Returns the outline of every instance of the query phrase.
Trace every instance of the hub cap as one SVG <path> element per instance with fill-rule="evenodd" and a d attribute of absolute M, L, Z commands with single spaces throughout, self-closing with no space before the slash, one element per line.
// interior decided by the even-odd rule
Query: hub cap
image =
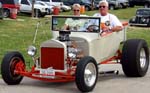
<path fill-rule="evenodd" d="M 95 83 L 96 79 L 96 68 L 94 64 L 92 63 L 91 63 L 87 64 L 87 66 L 85 68 L 84 76 L 84 80 L 86 84 L 86 85 L 90 87 L 91 86 Z"/>
<path fill-rule="evenodd" d="M 146 55 L 144 49 L 142 48 L 140 52 L 140 64 L 141 68 L 144 68 L 146 64 Z"/>

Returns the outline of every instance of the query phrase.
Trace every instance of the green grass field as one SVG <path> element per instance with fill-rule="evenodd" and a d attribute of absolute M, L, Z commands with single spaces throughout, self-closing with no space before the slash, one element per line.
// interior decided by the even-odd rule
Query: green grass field
<path fill-rule="evenodd" d="M 30 63 L 31 59 L 29 56 L 28 57 L 26 51 L 28 46 L 32 44 L 34 35 L 36 29 L 36 25 L 40 20 L 40 25 L 38 31 L 38 33 L 36 41 L 34 45 L 39 49 L 40 45 L 40 43 L 46 40 L 51 39 L 52 35 L 51 37 L 50 22 L 50 18 L 48 17 L 38 19 L 34 19 L 28 16 L 19 15 L 17 18 L 17 20 L 10 20 L 4 19 L 6 20 L 0 20 L 0 64 L 4 55 L 9 51 L 15 51 L 13 50 L 19 51 L 22 53 L 26 61 Z M 132 27 L 128 27 L 127 30 L 127 37 L 130 38 L 141 38 L 145 39 L 148 43 L 150 46 L 150 28 Z M 130 18 L 135 15 L 135 12 L 138 7 L 134 7 L 136 8 L 131 8 L 115 10 L 111 11 L 110 12 L 118 16 L 119 19 L 122 20 L 128 21 L 129 19 Z M 88 15 L 91 16 L 95 13 L 99 11 L 97 10 L 93 10 L 95 11 L 89 11 L 84 13 Z M 70 12 L 63 12 L 65 13 L 61 13 L 61 15 L 69 15 L 72 13 Z M 47 20 L 48 24 L 45 23 Z"/>

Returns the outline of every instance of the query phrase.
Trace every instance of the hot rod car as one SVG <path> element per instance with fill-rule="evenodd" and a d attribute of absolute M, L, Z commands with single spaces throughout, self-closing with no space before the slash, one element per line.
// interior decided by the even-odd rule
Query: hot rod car
<path fill-rule="evenodd" d="M 132 18 L 129 20 L 129 23 L 132 27 L 132 25 L 139 26 L 146 26 L 150 27 L 150 8 L 140 8 L 136 11 L 136 15 Z"/>
<path fill-rule="evenodd" d="M 131 77 L 143 77 L 146 73 L 148 69 L 149 63 L 149 50 L 146 41 L 142 39 L 134 39 L 126 40 L 126 33 L 125 26 L 128 24 L 124 24 L 124 30 L 117 32 L 110 32 L 103 34 L 100 28 L 100 17 L 89 17 L 83 16 L 85 17 L 79 16 L 81 17 L 73 16 L 52 16 L 52 30 L 53 38 L 41 43 L 39 51 L 40 57 L 35 57 L 36 53 L 36 49 L 33 45 L 29 47 L 27 53 L 32 57 L 34 64 L 32 67 L 31 71 L 27 71 L 25 63 L 26 63 L 22 54 L 18 51 L 14 51 L 7 53 L 4 57 L 2 61 L 1 70 L 2 77 L 5 82 L 9 85 L 14 85 L 20 83 L 24 76 L 32 78 L 49 82 L 64 82 L 75 81 L 78 89 L 83 92 L 88 92 L 93 90 L 96 84 L 98 76 L 100 71 L 98 69 L 101 65 L 106 64 L 121 64 L 124 72 L 126 76 Z M 67 29 L 64 29 L 64 25 L 68 18 L 79 24 L 74 24 Z M 93 24 L 87 25 L 90 21 L 96 20 L 97 24 Z M 120 48 L 120 44 L 124 44 L 122 50 Z M 92 30 L 88 31 L 89 26 Z M 86 29 L 80 29 L 85 28 Z"/>

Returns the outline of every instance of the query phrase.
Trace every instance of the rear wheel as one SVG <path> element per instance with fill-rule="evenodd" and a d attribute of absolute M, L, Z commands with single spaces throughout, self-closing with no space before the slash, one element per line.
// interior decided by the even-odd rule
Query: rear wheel
<path fill-rule="evenodd" d="M 109 8 L 109 10 L 114 10 L 115 8 L 115 6 L 114 5 L 110 5 Z"/>
<path fill-rule="evenodd" d="M 89 6 L 85 6 L 85 10 L 88 11 L 90 10 L 90 7 Z"/>
<path fill-rule="evenodd" d="M 8 9 L 4 9 L 3 12 L 3 17 L 5 18 L 10 17 L 10 10 Z"/>
<path fill-rule="evenodd" d="M 1 72 L 3 80 L 9 85 L 15 85 L 20 83 L 23 78 L 24 77 L 20 75 L 15 73 L 15 71 L 17 63 L 21 62 L 20 63 L 23 65 L 21 66 L 25 66 L 24 63 L 24 59 L 22 55 L 18 52 L 9 52 L 9 53 L 5 55 L 2 61 L 1 68 Z"/>
<path fill-rule="evenodd" d="M 121 61 L 123 70 L 126 76 L 133 77 L 141 77 L 145 75 L 148 69 L 149 65 L 149 51 L 148 46 L 145 40 L 139 39 L 130 39 L 132 40 L 127 40 L 124 45 L 123 48 L 122 54 L 122 58 Z"/>
<path fill-rule="evenodd" d="M 42 14 L 40 10 L 39 9 L 35 9 L 34 12 L 34 16 L 37 17 L 43 17 L 47 14 Z"/>
<path fill-rule="evenodd" d="M 96 61 L 94 60 L 95 59 L 89 56 L 83 58 L 78 62 L 76 72 L 76 80 L 75 78 L 76 84 L 79 90 L 83 92 L 87 92 L 92 91 L 96 84 L 97 79 L 98 75 L 98 70 Z"/>

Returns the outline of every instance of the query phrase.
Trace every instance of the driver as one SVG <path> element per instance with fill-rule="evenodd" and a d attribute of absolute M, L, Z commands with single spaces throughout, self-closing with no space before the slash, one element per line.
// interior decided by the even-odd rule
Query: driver
<path fill-rule="evenodd" d="M 96 17 L 100 17 L 101 19 L 101 24 L 100 25 L 102 32 L 112 31 L 113 32 L 121 31 L 123 28 L 122 24 L 121 23 L 117 17 L 115 15 L 108 13 L 109 6 L 107 1 L 105 0 L 103 0 L 99 2 L 99 13 L 94 14 L 93 16 Z"/>

